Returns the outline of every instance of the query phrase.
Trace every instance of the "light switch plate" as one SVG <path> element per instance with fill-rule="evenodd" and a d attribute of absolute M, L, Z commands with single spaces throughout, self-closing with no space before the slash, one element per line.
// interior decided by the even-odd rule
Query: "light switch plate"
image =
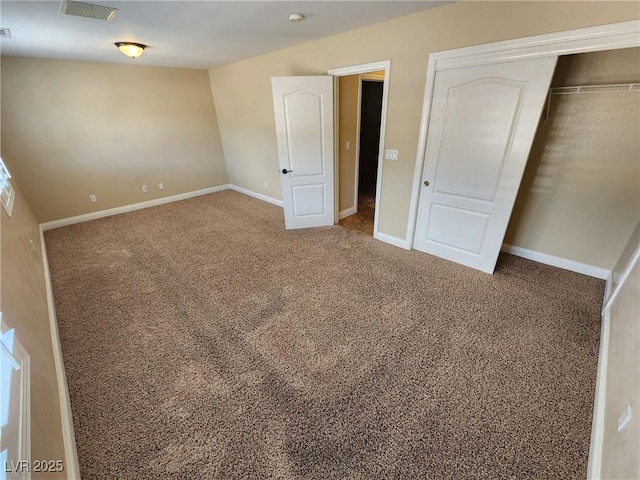
<path fill-rule="evenodd" d="M 388 149 L 386 149 L 385 152 L 385 160 L 397 160 L 398 158 L 398 150 Z"/>

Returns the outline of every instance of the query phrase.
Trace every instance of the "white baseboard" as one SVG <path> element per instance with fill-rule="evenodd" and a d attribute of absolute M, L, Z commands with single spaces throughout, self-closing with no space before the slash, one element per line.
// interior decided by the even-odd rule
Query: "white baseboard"
<path fill-rule="evenodd" d="M 48 306 L 48 313 L 50 325 L 50 330 L 59 398 L 65 456 L 65 472 L 69 480 L 80 480 L 80 476 L 76 444 L 70 400 L 59 337 L 50 273 L 42 225 L 40 226 L 40 240 L 47 302 Z"/>
<path fill-rule="evenodd" d="M 358 207 L 354 206 L 339 212 L 339 218 L 340 220 L 349 216 L 353 215 L 357 213 L 357 208 Z"/>
<path fill-rule="evenodd" d="M 76 216 L 47 222 L 40 224 L 41 229 L 45 231 L 65 226 L 88 221 L 151 207 L 165 204 L 196 197 L 229 189 L 229 184 L 222 185 L 198 190 L 137 203 Z"/>
<path fill-rule="evenodd" d="M 613 270 L 612 270 L 607 277 L 605 281 L 605 291 L 603 303 L 603 310 L 608 300 L 611 296 L 613 292 Z"/>
<path fill-rule="evenodd" d="M 604 435 L 605 404 L 606 396 L 607 370 L 609 346 L 609 333 L 610 315 L 609 311 L 605 311 L 602 316 L 600 344 L 595 395 L 593 411 L 591 436 L 588 463 L 587 480 L 597 480 L 601 478 L 602 450 Z"/>
<path fill-rule="evenodd" d="M 606 280 L 610 274 L 609 270 L 603 268 L 585 264 L 567 259 L 515 246 L 507 244 L 503 244 L 501 249 L 503 252 L 542 263 L 600 279 Z"/>
<path fill-rule="evenodd" d="M 227 187 L 232 190 L 258 199 L 278 206 L 283 208 L 283 201 L 274 198 L 266 195 L 262 194 L 231 184 L 230 183 Z"/>
<path fill-rule="evenodd" d="M 406 250 L 411 250 L 410 242 L 406 240 L 383 233 L 378 232 L 374 234 L 374 238 L 380 241 L 402 248 Z"/>

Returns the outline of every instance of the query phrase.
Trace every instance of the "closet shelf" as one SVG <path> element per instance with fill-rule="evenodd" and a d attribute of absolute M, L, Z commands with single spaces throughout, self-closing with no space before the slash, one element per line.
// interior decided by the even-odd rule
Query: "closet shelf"
<path fill-rule="evenodd" d="M 559 87 L 550 88 L 545 107 L 543 116 L 546 121 L 548 119 L 551 103 L 552 96 L 557 95 L 563 95 L 587 93 L 600 93 L 623 92 L 627 92 L 640 91 L 640 83 L 627 83 L 623 84 L 590 85 Z"/>
<path fill-rule="evenodd" d="M 640 91 L 640 83 L 627 83 L 623 84 L 593 85 L 572 86 L 562 87 L 554 87 L 549 90 L 549 95 L 560 95 L 586 93 L 602 93 L 617 92 L 636 91 Z"/>

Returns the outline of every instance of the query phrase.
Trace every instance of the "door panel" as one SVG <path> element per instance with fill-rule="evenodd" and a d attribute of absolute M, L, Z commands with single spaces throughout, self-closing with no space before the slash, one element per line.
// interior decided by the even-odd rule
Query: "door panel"
<path fill-rule="evenodd" d="M 272 77 L 272 85 L 280 171 L 284 172 L 281 177 L 286 229 L 291 229 L 330 225 L 334 225 L 333 161 L 333 77 L 327 76 L 317 77 Z"/>
<path fill-rule="evenodd" d="M 512 128 L 526 87 L 526 82 L 505 82 L 498 79 L 485 79 L 451 89 L 449 95 L 440 154 L 446 161 L 440 163 L 435 184 L 439 193 L 464 196 L 478 199 L 493 200 L 500 173 L 505 161 L 510 138 L 514 132 Z M 502 98 L 499 103 L 491 101 L 498 97 Z M 479 144 L 484 147 L 479 149 Z"/>
<path fill-rule="evenodd" d="M 445 70 L 436 73 L 429 127 L 414 247 L 420 250 L 490 273 L 494 270 L 511 212 L 556 63 L 556 57 Z"/>
<path fill-rule="evenodd" d="M 469 210 L 452 207 L 433 203 L 429 217 L 428 236 L 428 240 L 441 245 L 475 254 L 479 254 L 483 243 L 490 217 L 489 215 Z"/>
<path fill-rule="evenodd" d="M 295 185 L 291 187 L 293 212 L 295 217 L 300 217 L 314 215 L 324 215 L 326 201 L 325 196 L 325 190 L 323 185 L 312 184 L 314 185 Z"/>
<path fill-rule="evenodd" d="M 315 175 L 322 175 L 323 171 L 322 155 L 323 151 L 322 145 L 323 127 L 322 95 L 303 91 L 296 91 L 283 96 L 288 145 L 288 160 L 294 176 Z"/>

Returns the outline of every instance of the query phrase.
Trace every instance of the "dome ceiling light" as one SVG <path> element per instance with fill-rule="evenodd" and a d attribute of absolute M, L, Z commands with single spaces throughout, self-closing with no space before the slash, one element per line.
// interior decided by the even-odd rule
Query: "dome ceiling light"
<path fill-rule="evenodd" d="M 141 55 L 147 47 L 146 45 L 138 43 L 126 42 L 117 42 L 115 44 L 122 53 L 133 59 L 135 59 Z"/>
<path fill-rule="evenodd" d="M 295 23 L 301 22 L 306 18 L 303 14 L 299 13 L 291 13 L 289 16 L 289 21 Z"/>

